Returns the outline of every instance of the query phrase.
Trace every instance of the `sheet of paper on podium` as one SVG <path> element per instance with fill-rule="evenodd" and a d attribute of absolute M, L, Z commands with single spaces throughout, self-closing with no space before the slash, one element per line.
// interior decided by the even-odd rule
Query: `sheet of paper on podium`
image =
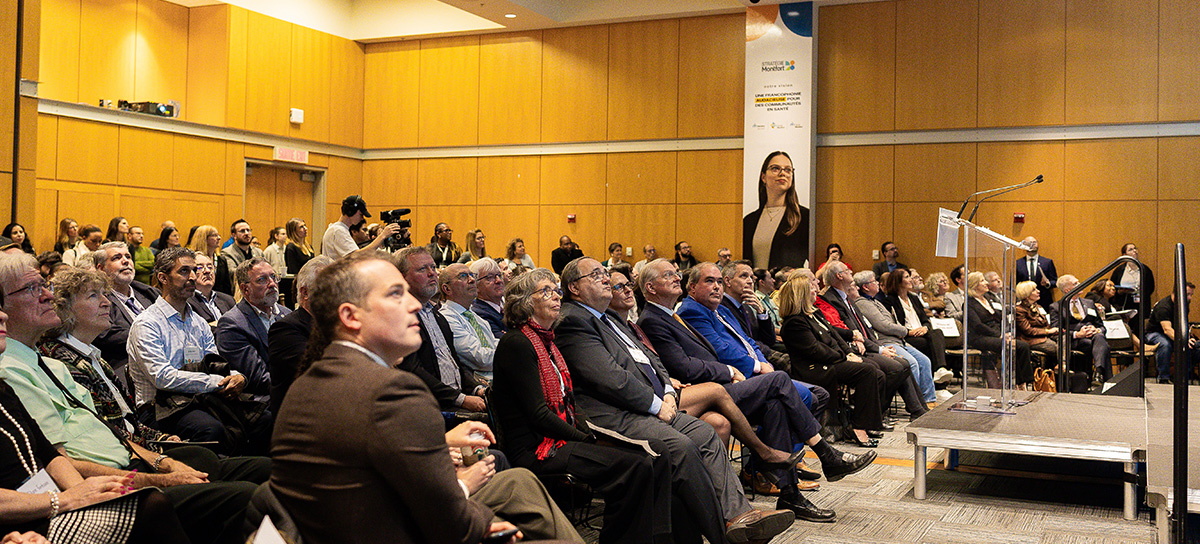
<path fill-rule="evenodd" d="M 944 257 L 957 258 L 957 246 L 959 225 L 957 222 L 957 212 L 943 208 L 939 208 L 937 241 L 936 244 L 935 256 Z"/>

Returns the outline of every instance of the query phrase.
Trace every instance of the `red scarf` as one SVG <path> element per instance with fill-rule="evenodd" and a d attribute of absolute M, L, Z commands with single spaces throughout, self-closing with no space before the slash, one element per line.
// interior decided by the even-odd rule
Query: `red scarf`
<path fill-rule="evenodd" d="M 553 331 L 542 327 L 531 319 L 519 330 L 530 340 L 538 357 L 538 369 L 543 392 L 548 407 L 561 419 L 569 425 L 575 426 L 575 410 L 571 377 L 561 353 L 553 342 L 555 336 Z M 565 445 L 566 440 L 557 440 L 545 437 L 536 450 L 537 460 L 544 460 L 552 456 L 557 449 Z"/>

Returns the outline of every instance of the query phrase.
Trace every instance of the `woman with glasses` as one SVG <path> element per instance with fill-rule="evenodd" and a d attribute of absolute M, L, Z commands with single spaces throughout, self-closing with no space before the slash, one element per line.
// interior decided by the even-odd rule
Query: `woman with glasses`
<path fill-rule="evenodd" d="M 808 243 L 809 231 L 809 209 L 801 206 L 794 183 L 794 169 L 790 157 L 784 151 L 774 151 L 767 156 L 762 165 L 758 187 L 759 208 L 743 218 L 743 255 L 753 263 L 752 268 L 767 268 L 784 265 L 795 266 L 807 266 L 809 251 Z"/>
<path fill-rule="evenodd" d="M 465 250 L 457 261 L 459 263 L 468 264 L 488 256 L 485 245 L 485 235 L 481 229 L 475 229 L 467 232 Z"/>
<path fill-rule="evenodd" d="M 493 406 L 505 450 L 514 465 L 527 468 L 537 474 L 567 474 L 589 485 L 604 497 L 605 509 L 599 541 L 606 544 L 621 542 L 648 543 L 670 540 L 672 495 L 668 455 L 652 456 L 641 449 L 592 432 L 586 416 L 575 405 L 571 375 L 563 357 L 555 345 L 553 329 L 559 318 L 562 294 L 553 273 L 545 269 L 535 269 L 513 280 L 505 290 L 504 317 L 509 330 L 500 340 L 496 349 Z M 666 452 L 665 444 L 652 439 L 649 446 L 657 452 Z"/>

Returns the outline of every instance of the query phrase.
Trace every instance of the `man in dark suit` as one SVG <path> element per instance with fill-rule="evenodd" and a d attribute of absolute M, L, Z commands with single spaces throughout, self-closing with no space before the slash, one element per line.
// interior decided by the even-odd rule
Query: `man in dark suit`
<path fill-rule="evenodd" d="M 215 264 L 209 256 L 197 254 L 195 259 L 197 267 L 196 293 L 188 300 L 189 307 L 199 316 L 212 326 L 215 336 L 217 320 L 234 306 L 236 302 L 232 296 L 214 289 L 216 273 Z"/>
<path fill-rule="evenodd" d="M 296 290 L 297 309 L 272 324 L 268 330 L 267 353 L 268 366 L 271 378 L 270 397 L 270 406 L 273 413 L 277 414 L 285 396 L 295 378 L 306 348 L 312 330 L 311 297 L 313 284 L 318 273 L 334 261 L 328 256 L 318 255 L 309 260 L 296 274 L 294 285 Z"/>
<path fill-rule="evenodd" d="M 1112 377 L 1110 348 L 1105 337 L 1105 329 L 1098 309 L 1092 300 L 1077 295 L 1068 299 L 1061 299 L 1053 303 L 1049 310 L 1051 327 L 1068 329 L 1071 340 L 1070 349 L 1092 354 L 1095 377 L 1098 381 L 1106 381 Z M 1073 276 L 1068 274 L 1058 278 L 1057 284 L 1064 294 L 1075 288 L 1080 282 Z M 1061 312 L 1063 305 L 1067 306 L 1066 321 L 1062 321 Z"/>
<path fill-rule="evenodd" d="M 273 448 L 272 490 L 293 518 L 304 541 L 317 543 L 416 542 L 478 542 L 487 534 L 516 527 L 508 522 L 492 523 L 493 511 L 467 493 L 495 486 L 507 495 L 497 511 L 511 505 L 531 538 L 562 538 L 582 542 L 532 474 L 521 468 L 494 474 L 483 488 L 461 481 L 447 451 L 449 447 L 482 447 L 495 441 L 489 428 L 473 421 L 445 434 L 435 401 L 417 377 L 391 367 L 391 363 L 415 351 L 421 342 L 418 331 L 420 303 L 406 291 L 407 283 L 392 263 L 370 254 L 333 263 L 317 279 L 311 306 L 320 338 L 329 344 L 320 358 L 295 380 L 282 406 Z M 489 459 L 476 464 L 487 469 Z"/>
<path fill-rule="evenodd" d="M 461 364 L 454 349 L 453 338 L 448 323 L 431 301 L 438 288 L 438 272 L 432 257 L 424 246 L 410 246 L 395 255 L 395 264 L 403 274 L 413 296 L 423 305 L 418 313 L 422 342 L 419 349 L 407 355 L 400 363 L 400 369 L 415 373 L 424 380 L 431 378 L 437 381 L 427 383 L 444 410 L 448 411 L 465 410 L 471 412 L 485 412 L 487 407 L 482 395 L 487 386 L 477 379 L 471 371 Z"/>
<path fill-rule="evenodd" d="M 569 262 L 562 272 L 563 299 L 562 320 L 555 330 L 555 341 L 571 372 L 578 407 L 587 413 L 594 423 L 633 438 L 661 440 L 666 443 L 674 480 L 695 527 L 711 542 L 770 539 L 791 525 L 795 515 L 789 511 L 758 511 L 750 507 L 730 463 L 724 446 L 711 426 L 689 415 L 677 412 L 677 394 L 671 386 L 669 375 L 656 355 L 640 343 L 630 339 L 606 312 L 612 297 L 609 274 L 597 260 L 585 257 Z M 716 520 L 728 521 L 728 530 L 722 531 Z"/>
<path fill-rule="evenodd" d="M 552 267 L 556 274 L 560 274 L 567 263 L 575 259 L 584 256 L 578 245 L 573 242 L 569 236 L 563 235 L 560 239 L 560 244 L 558 248 L 552 251 L 551 256 Z"/>
<path fill-rule="evenodd" d="M 494 336 L 499 339 L 508 331 L 503 318 L 504 291 L 507 285 L 505 276 L 495 261 L 491 259 L 478 259 L 470 264 L 470 271 L 476 275 L 478 290 L 476 299 L 471 306 L 471 310 L 488 323 Z"/>
<path fill-rule="evenodd" d="M 235 280 L 244 296 L 243 300 L 219 318 L 215 340 L 218 352 L 234 369 L 246 376 L 247 380 L 246 392 L 265 400 L 270 393 L 271 379 L 268 364 L 268 330 L 274 322 L 290 313 L 288 309 L 278 303 L 279 294 L 274 271 L 270 263 L 260 257 L 253 257 L 240 264 L 235 272 Z"/>
<path fill-rule="evenodd" d="M 135 273 L 132 256 L 124 242 L 109 242 L 102 245 L 88 257 L 92 258 L 96 268 L 106 274 L 111 282 L 111 287 L 105 295 L 110 301 L 110 328 L 95 339 L 93 343 L 101 352 L 102 357 L 108 362 L 119 377 L 125 378 L 124 366 L 128 361 L 128 353 L 126 347 L 128 332 L 134 318 L 157 300 L 161 294 L 158 290 L 150 286 L 134 280 Z"/>
<path fill-rule="evenodd" d="M 1033 281 L 1040 294 L 1039 305 L 1048 310 L 1053 300 L 1052 292 L 1057 285 L 1058 275 L 1054 263 L 1051 259 L 1038 255 L 1039 247 L 1037 239 L 1029 235 L 1022 242 L 1028 246 L 1027 255 L 1016 261 L 1015 276 L 1016 283 L 1027 281 Z"/>
<path fill-rule="evenodd" d="M 805 406 L 787 374 L 779 371 L 746 379 L 736 368 L 719 363 L 715 349 L 708 341 L 674 313 L 670 305 L 681 296 L 680 276 L 673 265 L 663 258 L 645 265 L 639 279 L 647 304 L 638 322 L 672 376 L 686 383 L 716 382 L 723 385 L 739 408 L 751 422 L 760 426 L 758 435 L 768 446 L 790 452 L 798 444 L 807 444 L 822 455 L 822 468 L 832 481 L 868 466 L 875 456 L 873 451 L 861 456 L 845 455 L 823 442 L 819 433 L 820 425 Z M 781 495 L 777 508 L 792 510 L 798 518 L 813 521 L 832 520 L 836 515 L 833 511 L 818 508 L 794 490 L 795 477 L 790 470 L 780 480 Z"/>
<path fill-rule="evenodd" d="M 890 272 L 898 268 L 908 268 L 908 266 L 898 261 L 899 250 L 897 245 L 891 241 L 887 241 L 882 244 L 880 250 L 883 260 L 874 264 L 872 270 L 876 275 L 877 278 L 882 278 L 883 274 Z"/>

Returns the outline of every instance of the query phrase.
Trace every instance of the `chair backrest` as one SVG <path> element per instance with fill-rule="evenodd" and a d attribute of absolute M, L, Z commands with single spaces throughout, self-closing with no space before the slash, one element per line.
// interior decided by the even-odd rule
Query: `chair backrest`
<path fill-rule="evenodd" d="M 273 524 L 279 532 L 285 539 L 293 544 L 303 544 L 298 528 L 288 512 L 270 488 L 270 482 L 265 482 L 256 489 L 246 509 L 245 518 L 246 528 L 244 533 L 249 534 L 257 530 L 261 524 L 264 516 L 270 516 Z"/>

